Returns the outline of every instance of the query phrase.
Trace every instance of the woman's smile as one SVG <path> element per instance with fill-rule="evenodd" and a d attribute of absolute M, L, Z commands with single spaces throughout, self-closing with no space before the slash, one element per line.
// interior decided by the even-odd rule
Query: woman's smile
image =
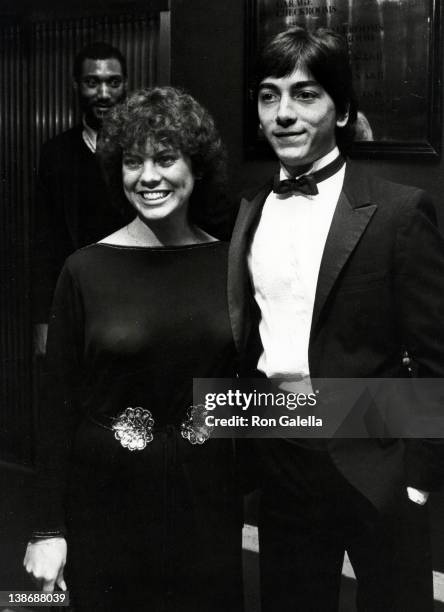
<path fill-rule="evenodd" d="M 145 201 L 156 204 L 164 202 L 168 198 L 172 192 L 171 190 L 159 190 L 147 191 L 139 191 L 138 193 L 143 199 Z"/>

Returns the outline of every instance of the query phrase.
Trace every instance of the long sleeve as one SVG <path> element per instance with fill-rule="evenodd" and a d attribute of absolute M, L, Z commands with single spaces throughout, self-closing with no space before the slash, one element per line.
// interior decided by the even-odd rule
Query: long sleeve
<path fill-rule="evenodd" d="M 415 373 L 422 378 L 444 378 L 444 240 L 436 227 L 433 207 L 427 195 L 419 191 L 420 197 L 416 196 L 417 201 L 405 213 L 397 235 L 395 292 L 403 337 L 409 354 L 413 360 Z M 427 490 L 436 489 L 444 479 L 444 440 L 438 439 L 413 440 L 407 441 L 407 470 L 408 484 Z"/>
<path fill-rule="evenodd" d="M 68 264 L 63 269 L 57 284 L 50 320 L 47 351 L 48 369 L 47 387 L 44 394 L 44 399 L 39 418 L 36 494 L 36 520 L 34 526 L 36 532 L 64 531 L 64 501 L 66 490 L 68 465 L 73 438 L 81 415 L 80 409 L 83 377 L 83 368 L 82 363 L 84 330 L 82 300 Z"/>

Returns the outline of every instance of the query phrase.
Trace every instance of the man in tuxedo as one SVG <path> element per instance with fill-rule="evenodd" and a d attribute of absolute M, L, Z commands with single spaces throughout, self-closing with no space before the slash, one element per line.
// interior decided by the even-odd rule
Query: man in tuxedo
<path fill-rule="evenodd" d="M 257 74 L 259 127 L 281 162 L 277 177 L 243 198 L 232 239 L 229 269 L 229 300 L 234 338 L 243 358 L 244 373 L 293 382 L 310 378 L 395 378 L 405 376 L 403 357 L 407 351 L 414 371 L 425 377 L 444 377 L 444 241 L 436 228 L 433 207 L 424 191 L 372 177 L 363 167 L 343 157 L 352 137 L 357 114 L 346 43 L 340 36 L 324 28 L 311 33 L 297 26 L 276 36 L 265 48 Z M 262 491 L 259 524 L 262 612 L 337 611 L 344 550 L 348 553 L 357 578 L 357 606 L 362 611 L 422 612 L 433 609 L 432 574 L 427 511 L 428 492 L 438 486 L 443 476 L 439 440 L 335 439 L 257 440 L 258 458 L 262 465 Z"/>
<path fill-rule="evenodd" d="M 110 201 L 118 201 L 120 194 L 111 194 L 96 156 L 97 137 L 104 118 L 117 103 L 123 100 L 126 94 L 126 62 L 119 50 L 104 42 L 96 42 L 82 49 L 75 58 L 73 73 L 73 87 L 78 97 L 83 114 L 82 123 L 58 135 L 43 145 L 40 158 L 34 214 L 33 275 L 33 308 L 35 351 L 38 355 L 44 353 L 50 306 L 58 275 L 67 256 L 79 248 L 102 238 L 125 224 L 125 218 Z"/>

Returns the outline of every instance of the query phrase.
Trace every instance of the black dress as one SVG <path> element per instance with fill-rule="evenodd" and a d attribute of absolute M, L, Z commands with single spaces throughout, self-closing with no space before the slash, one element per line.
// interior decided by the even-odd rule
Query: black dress
<path fill-rule="evenodd" d="M 204 445 L 194 445 L 180 436 L 180 425 L 192 400 L 192 377 L 232 377 L 234 365 L 234 349 L 228 315 L 226 289 L 227 243 L 216 242 L 180 247 L 127 247 L 97 244 L 82 249 L 68 259 L 59 280 L 54 301 L 48 341 L 48 364 L 53 377 L 47 407 L 41 415 L 41 446 L 38 485 L 39 531 L 66 529 L 68 545 L 67 581 L 78 610 L 214 611 L 242 610 L 241 514 L 232 441 L 210 438 Z M 130 451 L 118 442 L 108 425 L 127 407 L 149 408 L 155 420 L 153 440 L 141 451 Z"/>

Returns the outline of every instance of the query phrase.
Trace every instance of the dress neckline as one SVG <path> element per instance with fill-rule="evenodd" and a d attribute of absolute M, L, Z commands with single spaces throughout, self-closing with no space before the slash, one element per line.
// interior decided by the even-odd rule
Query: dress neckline
<path fill-rule="evenodd" d="M 122 250 L 161 251 L 171 251 L 192 250 L 205 247 L 210 247 L 215 245 L 226 244 L 224 241 L 216 240 L 199 243 L 195 243 L 183 245 L 163 245 L 155 246 L 133 245 L 121 245 L 104 242 L 96 242 L 93 246 L 103 247 Z"/>

